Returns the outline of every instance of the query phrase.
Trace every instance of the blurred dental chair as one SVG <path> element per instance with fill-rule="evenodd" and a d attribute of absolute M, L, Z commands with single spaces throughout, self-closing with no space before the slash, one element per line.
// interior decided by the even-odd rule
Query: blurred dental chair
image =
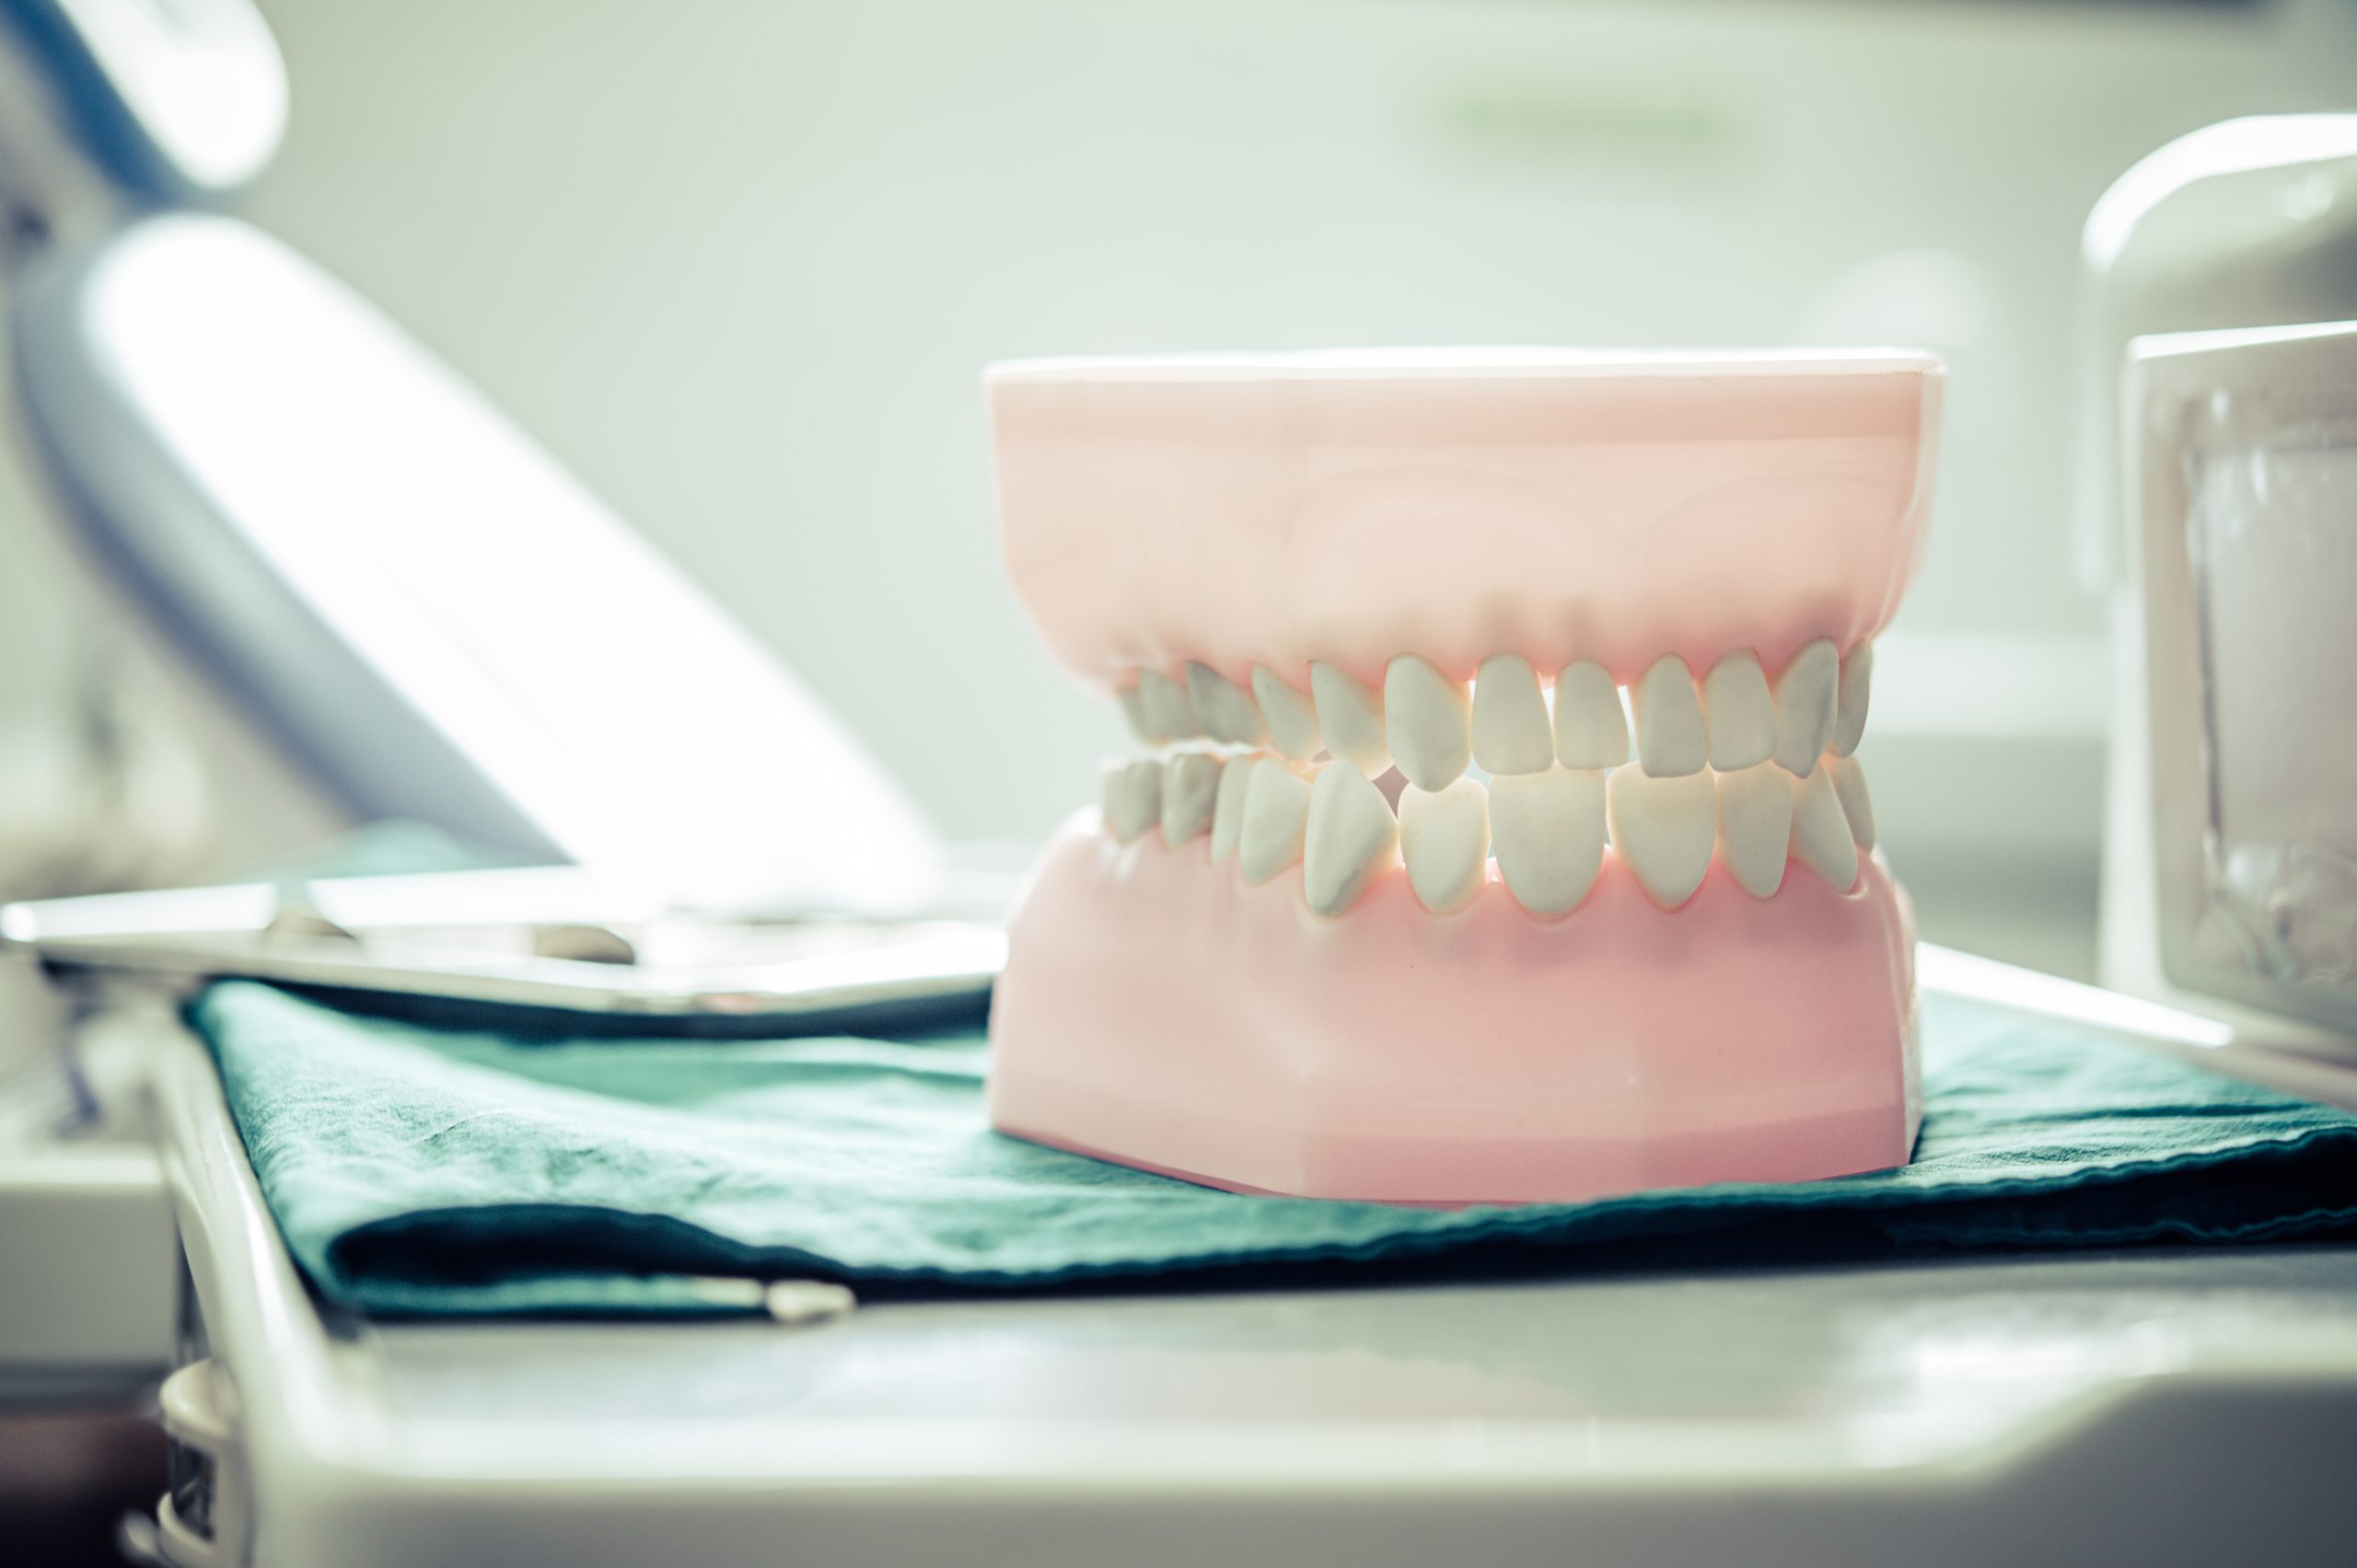
<path fill-rule="evenodd" d="M 819 1329 L 782 1321 L 408 1323 L 352 1318 L 312 1297 L 281 1245 L 208 1058 L 166 1015 L 122 1009 L 90 1021 L 80 1048 L 152 1089 L 154 1156 L 123 1151 L 108 1186 L 0 1156 L 0 1363 L 173 1374 L 160 1400 L 176 1455 L 167 1518 L 126 1531 L 133 1552 L 192 1568 L 255 1563 L 814 1562 L 1981 1562 L 1994 1540 L 2033 1539 L 2058 1558 L 2151 1560 L 2176 1549 L 2189 1494 L 2255 1560 L 2328 1557 L 2346 1530 L 2316 1514 L 2357 1403 L 2357 1249 L 2328 1248 L 1701 1270 L 1681 1265 L 1464 1283 L 914 1300 L 863 1307 Z M 280 243 L 214 211 L 262 168 L 279 134 L 285 84 L 266 29 L 240 0 L 6 0 L 5 169 L 17 407 L 77 538 L 110 581 L 331 816 L 417 818 L 516 859 L 569 859 L 699 905 L 889 912 L 924 898 L 935 851 L 895 789 L 751 642 L 492 410 L 372 309 Z M 1927 948 L 1923 982 L 2185 1050 L 2218 1043 L 2207 1020 Z"/>

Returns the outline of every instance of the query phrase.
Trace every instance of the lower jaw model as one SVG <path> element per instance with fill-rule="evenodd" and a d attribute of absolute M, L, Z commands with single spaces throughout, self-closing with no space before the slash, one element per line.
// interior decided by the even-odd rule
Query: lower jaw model
<path fill-rule="evenodd" d="M 1943 372 L 1923 354 L 1593 355 L 1530 352 L 1028 362 L 988 377 L 1004 548 L 1012 582 L 1059 664 L 1120 703 L 1144 754 L 1104 768 L 1099 806 L 1075 816 L 1051 844 L 1015 917 L 992 1020 L 991 1117 L 1002 1132 L 1193 1180 L 1248 1191 L 1432 1203 L 1573 1201 L 1643 1189 L 1827 1177 L 1905 1164 L 1920 1123 L 1910 908 L 1878 853 L 1859 747 L 1874 648 L 1919 563 Z"/>

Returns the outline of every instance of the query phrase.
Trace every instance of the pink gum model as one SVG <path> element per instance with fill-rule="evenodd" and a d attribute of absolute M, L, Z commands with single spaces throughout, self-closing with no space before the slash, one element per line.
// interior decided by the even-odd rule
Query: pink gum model
<path fill-rule="evenodd" d="M 1872 651 L 1919 563 L 1943 377 L 1918 354 L 1654 355 L 1492 352 L 1039 362 L 994 367 L 988 379 L 1003 543 L 1011 579 L 1058 665 L 1093 689 L 1120 694 L 1155 758 L 1108 771 L 1104 809 L 1080 814 L 1052 842 L 1016 916 L 992 1019 L 991 1117 L 1002 1132 L 1216 1186 L 1309 1196 L 1441 1203 L 1573 1201 L 1650 1188 L 1820 1178 L 1904 1164 L 1920 1123 L 1910 910 L 1878 854 L 1857 761 Z"/>

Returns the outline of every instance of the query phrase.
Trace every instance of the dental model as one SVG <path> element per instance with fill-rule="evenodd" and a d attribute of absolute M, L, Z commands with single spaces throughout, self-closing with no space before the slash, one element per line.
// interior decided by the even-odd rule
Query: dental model
<path fill-rule="evenodd" d="M 1928 355 L 1884 352 L 1839 355 L 1379 354 L 1035 362 L 995 366 L 988 377 L 1003 546 L 1011 580 L 1058 664 L 1120 703 L 1144 754 L 1105 769 L 1100 799 L 1052 842 L 1015 918 L 992 1017 L 991 1117 L 1004 1132 L 1217 1186 L 1284 1194 L 1443 1203 L 1578 1200 L 1639 1189 L 1826 1177 L 1905 1164 L 1920 1122 L 1911 911 L 1879 854 L 1859 762 L 1875 636 L 1889 621 L 1920 561 L 1944 372 Z"/>

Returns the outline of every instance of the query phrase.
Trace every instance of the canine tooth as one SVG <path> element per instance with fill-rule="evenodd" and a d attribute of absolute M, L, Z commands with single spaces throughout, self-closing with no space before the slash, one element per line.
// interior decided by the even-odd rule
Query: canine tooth
<path fill-rule="evenodd" d="M 1399 803 L 1399 832 L 1401 852 L 1411 888 L 1423 907 L 1436 913 L 1451 913 L 1469 905 L 1483 886 L 1491 839 L 1489 795 L 1476 780 L 1461 777 L 1438 792 L 1427 792 L 1410 785 L 1402 790 Z"/>
<path fill-rule="evenodd" d="M 1557 760 L 1567 769 L 1590 770 L 1615 768 L 1630 760 L 1628 724 L 1615 683 L 1601 665 L 1582 659 L 1565 667 L 1556 678 L 1553 722 Z"/>
<path fill-rule="evenodd" d="M 1252 688 L 1275 749 L 1295 761 L 1306 761 L 1325 747 L 1315 705 L 1308 697 L 1262 667 L 1255 665 L 1251 673 Z"/>
<path fill-rule="evenodd" d="M 1401 773 L 1416 786 L 1435 792 L 1461 775 L 1470 761 L 1469 718 L 1465 690 L 1418 655 L 1396 656 L 1387 668 L 1384 701 L 1389 750 Z"/>
<path fill-rule="evenodd" d="M 1254 769 L 1248 789 L 1244 821 L 1238 845 L 1238 861 L 1246 881 L 1252 886 L 1263 885 L 1302 857 L 1312 785 L 1307 778 L 1269 760 Z"/>
<path fill-rule="evenodd" d="M 1873 657 L 1873 643 L 1864 640 L 1840 661 L 1838 680 L 1835 720 L 1831 749 L 1840 757 L 1847 758 L 1854 752 L 1862 739 L 1868 711 Z"/>
<path fill-rule="evenodd" d="M 1471 707 L 1471 755 L 1480 767 L 1494 775 L 1542 772 L 1555 761 L 1549 718 L 1536 673 L 1526 658 L 1509 653 L 1486 659 L 1478 669 Z"/>
<path fill-rule="evenodd" d="M 1578 905 L 1593 886 L 1601 864 L 1606 825 L 1606 782 L 1601 773 L 1556 766 L 1543 772 L 1493 778 L 1491 788 L 1492 832 L 1501 875 L 1512 893 L 1527 911 L 1545 917 L 1567 913 Z"/>
<path fill-rule="evenodd" d="M 1224 862 L 1236 850 L 1242 834 L 1247 810 L 1247 794 L 1252 772 L 1266 760 L 1253 754 L 1231 759 L 1221 772 L 1215 794 L 1210 851 L 1213 863 Z"/>
<path fill-rule="evenodd" d="M 1721 657 L 1704 679 L 1701 702 L 1709 740 L 1709 761 L 1712 768 L 1724 773 L 1747 769 L 1770 760 L 1774 752 L 1777 735 L 1776 712 L 1766 679 L 1756 656 L 1747 651 Z"/>
<path fill-rule="evenodd" d="M 1159 820 L 1162 772 L 1160 763 L 1150 760 L 1105 765 L 1101 777 L 1101 799 L 1106 824 L 1117 841 L 1125 844 L 1133 841 Z"/>
<path fill-rule="evenodd" d="M 1792 840 L 1792 855 L 1825 878 L 1837 890 L 1846 892 L 1855 884 L 1858 872 L 1858 849 L 1828 770 L 1819 769 L 1802 780 L 1796 789 Z"/>
<path fill-rule="evenodd" d="M 1141 705 L 1151 741 L 1161 742 L 1195 737 L 1202 732 L 1184 687 L 1155 669 L 1142 670 L 1139 686 Z"/>
<path fill-rule="evenodd" d="M 1708 760 L 1708 748 L 1701 706 L 1687 666 L 1676 656 L 1663 656 L 1649 668 L 1631 691 L 1638 759 L 1646 774 L 1657 778 L 1681 777 L 1700 772 Z"/>
<path fill-rule="evenodd" d="M 1862 766 L 1853 756 L 1837 755 L 1828 765 L 1837 797 L 1841 807 L 1852 837 L 1861 851 L 1871 852 L 1876 842 L 1873 807 Z"/>
<path fill-rule="evenodd" d="M 1321 769 L 1311 787 L 1303 849 L 1305 896 L 1313 912 L 1334 917 L 1348 909 L 1376 873 L 1398 860 L 1399 826 L 1387 801 L 1374 784 L 1349 763 L 1332 763 Z"/>
<path fill-rule="evenodd" d="M 1382 694 L 1345 672 L 1319 662 L 1310 666 L 1313 699 L 1318 721 L 1327 747 L 1335 757 L 1350 761 L 1370 778 L 1377 777 L 1392 764 L 1387 739 Z"/>
<path fill-rule="evenodd" d="M 1133 737 L 1142 743 L 1152 745 L 1157 743 L 1157 738 L 1150 732 L 1149 724 L 1145 714 L 1141 689 L 1137 684 L 1118 690 L 1116 696 L 1125 721 Z"/>
<path fill-rule="evenodd" d="M 1792 775 L 1771 763 L 1764 762 L 1737 771 L 1720 773 L 1717 779 L 1717 830 L 1720 855 L 1737 884 L 1755 898 L 1767 899 L 1781 887 L 1791 841 L 1795 784 Z"/>
<path fill-rule="evenodd" d="M 1159 820 L 1167 846 L 1175 849 L 1207 831 L 1212 823 L 1224 760 L 1208 751 L 1188 751 L 1170 757 L 1164 762 Z"/>
<path fill-rule="evenodd" d="M 1774 760 L 1795 776 L 1808 776 L 1832 738 L 1839 672 L 1839 659 L 1830 639 L 1818 638 L 1801 648 L 1773 684 L 1778 734 Z"/>
<path fill-rule="evenodd" d="M 1716 829 L 1716 794 L 1711 775 L 1699 772 L 1673 778 L 1652 775 L 1638 764 L 1616 769 L 1608 778 L 1608 814 L 1612 842 L 1648 895 L 1664 909 L 1676 909 L 1698 889 L 1711 860 Z"/>
<path fill-rule="evenodd" d="M 1261 712 L 1252 694 L 1204 665 L 1190 661 L 1186 668 L 1187 686 L 1190 706 L 1206 734 L 1215 740 L 1245 745 L 1259 745 L 1267 736 Z"/>

